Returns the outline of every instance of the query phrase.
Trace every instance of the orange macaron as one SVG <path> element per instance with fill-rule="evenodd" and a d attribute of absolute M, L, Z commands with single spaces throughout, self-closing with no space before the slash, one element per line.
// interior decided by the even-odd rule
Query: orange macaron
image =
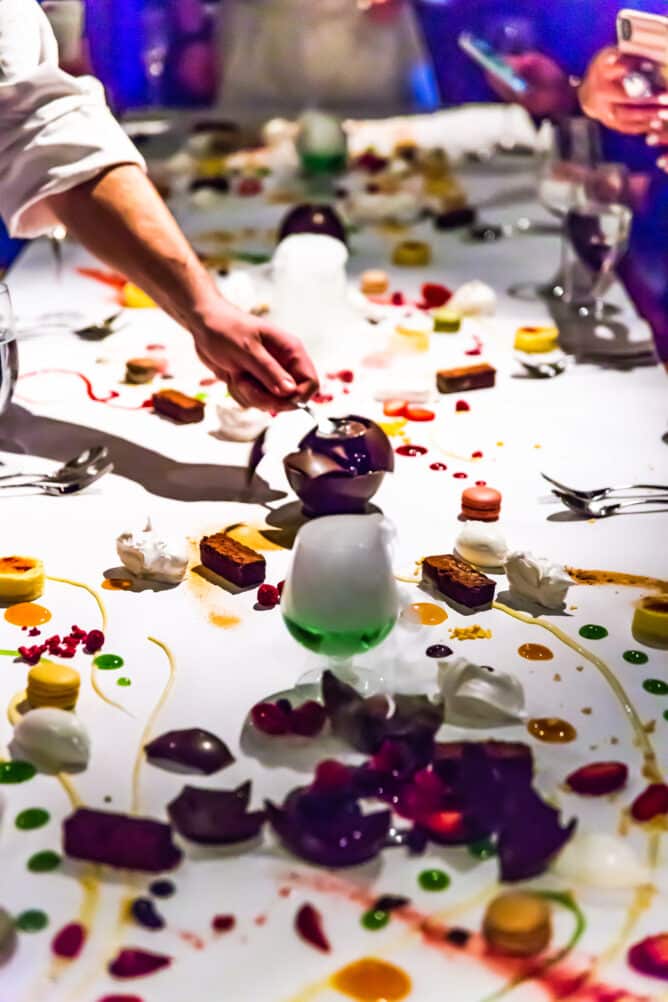
<path fill-rule="evenodd" d="M 462 505 L 461 514 L 465 519 L 489 522 L 499 520 L 502 496 L 500 492 L 487 486 L 474 486 L 463 490 L 461 501 Z"/>

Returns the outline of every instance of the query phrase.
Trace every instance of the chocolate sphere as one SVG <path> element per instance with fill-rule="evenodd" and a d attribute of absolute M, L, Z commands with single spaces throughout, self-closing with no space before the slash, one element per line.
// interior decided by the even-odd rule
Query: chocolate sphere
<path fill-rule="evenodd" d="M 341 241 L 345 245 L 347 245 L 346 231 L 343 222 L 334 208 L 324 204 L 301 204 L 290 210 L 281 222 L 278 233 L 278 243 L 289 236 L 302 233 L 310 233 L 330 236 Z"/>

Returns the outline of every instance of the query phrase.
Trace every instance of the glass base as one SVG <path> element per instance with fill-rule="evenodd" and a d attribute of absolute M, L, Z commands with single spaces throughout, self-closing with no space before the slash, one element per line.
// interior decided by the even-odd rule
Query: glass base
<path fill-rule="evenodd" d="M 329 670 L 341 681 L 353 687 L 360 695 L 369 696 L 386 691 L 385 681 L 381 673 L 360 667 L 348 662 L 334 662 L 325 666 L 312 669 L 300 676 L 297 682 L 297 686 L 308 685 L 320 685 L 324 671 Z"/>

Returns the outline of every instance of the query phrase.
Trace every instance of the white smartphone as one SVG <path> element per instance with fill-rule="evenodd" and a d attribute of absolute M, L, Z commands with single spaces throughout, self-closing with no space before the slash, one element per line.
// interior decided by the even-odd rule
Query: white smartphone
<path fill-rule="evenodd" d="M 459 36 L 458 43 L 462 50 L 488 73 L 507 86 L 518 96 L 525 95 L 529 88 L 528 82 L 517 73 L 489 43 L 479 37 L 466 33 Z"/>
<path fill-rule="evenodd" d="M 618 47 L 623 54 L 635 56 L 649 60 L 662 66 L 668 65 L 668 16 L 649 14 L 631 9 L 624 9 L 618 14 L 617 23 Z"/>

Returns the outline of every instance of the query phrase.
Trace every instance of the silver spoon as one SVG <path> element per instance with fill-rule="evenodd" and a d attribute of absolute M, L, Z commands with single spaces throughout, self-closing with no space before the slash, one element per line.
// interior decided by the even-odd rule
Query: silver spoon
<path fill-rule="evenodd" d="M 85 450 L 69 460 L 62 466 L 53 472 L 44 474 L 26 473 L 5 474 L 0 477 L 0 481 L 23 479 L 53 482 L 61 482 L 69 480 L 81 474 L 88 469 L 96 469 L 99 463 L 108 458 L 108 447 L 99 445 Z"/>
<path fill-rule="evenodd" d="M 623 485 L 612 487 L 605 487 L 588 491 L 576 489 L 568 486 L 541 472 L 541 476 L 561 492 L 569 495 L 582 501 L 602 500 L 610 494 L 639 490 L 649 491 L 668 492 L 668 485 L 635 484 L 631 485 Z"/>
<path fill-rule="evenodd" d="M 668 495 L 645 496 L 647 497 L 633 501 L 617 502 L 604 504 L 599 501 L 586 501 L 558 491 L 552 491 L 566 507 L 579 514 L 594 518 L 603 518 L 613 515 L 626 509 L 640 506 L 655 505 L 660 506 L 658 510 L 668 510 Z"/>
<path fill-rule="evenodd" d="M 59 482 L 55 481 L 40 480 L 23 484 L 4 484 L 0 486 L 0 490 L 23 489 L 33 489 L 39 493 L 56 496 L 77 493 L 83 490 L 104 476 L 113 471 L 114 467 L 113 463 L 100 462 L 96 467 L 90 467 L 86 473 L 81 473 L 71 479 Z"/>

